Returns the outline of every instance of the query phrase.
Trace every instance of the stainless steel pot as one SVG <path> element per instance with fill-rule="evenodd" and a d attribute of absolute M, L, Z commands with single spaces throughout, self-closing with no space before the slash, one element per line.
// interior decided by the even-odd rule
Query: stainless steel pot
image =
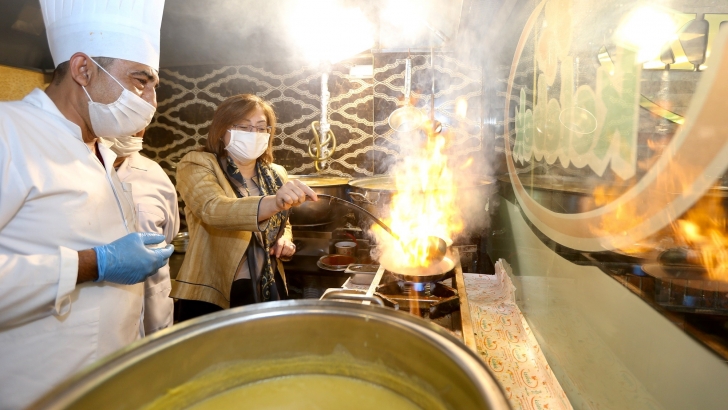
<path fill-rule="evenodd" d="M 349 194 L 352 202 L 362 207 L 374 215 L 380 218 L 388 216 L 389 206 L 393 195 L 397 190 L 394 180 L 389 176 L 380 176 L 376 177 L 369 177 L 353 179 L 349 181 L 350 190 Z"/>
<path fill-rule="evenodd" d="M 289 218 L 290 225 L 301 226 L 310 226 L 323 225 L 331 222 L 347 211 L 339 205 L 328 201 L 307 202 L 297 207 L 292 208 Z M 329 176 L 303 175 L 289 175 L 289 179 L 297 179 L 309 186 L 318 194 L 326 194 L 347 199 L 348 178 L 335 177 Z"/>
<path fill-rule="evenodd" d="M 381 385 L 402 395 L 424 408 L 471 409 L 509 409 L 509 405 L 499 385 L 478 356 L 447 331 L 412 315 L 379 307 L 332 301 L 285 301 L 264 303 L 215 313 L 175 326 L 136 343 L 60 385 L 32 407 L 38 409 L 140 409 L 157 400 L 158 408 L 166 408 L 159 400 L 171 399 L 170 405 L 180 408 L 247 383 L 283 375 L 319 373 L 345 375 Z M 316 362 L 325 366 L 315 368 Z"/>

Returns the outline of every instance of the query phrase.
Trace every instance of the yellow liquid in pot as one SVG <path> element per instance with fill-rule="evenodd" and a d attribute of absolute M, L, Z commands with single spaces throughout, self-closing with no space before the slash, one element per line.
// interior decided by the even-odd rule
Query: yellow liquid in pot
<path fill-rule="evenodd" d="M 190 410 L 254 409 L 259 410 L 325 410 L 342 409 L 353 410 L 378 409 L 401 410 L 420 410 L 421 408 L 399 394 L 378 385 L 352 378 L 339 376 L 308 374 L 273 378 L 231 389 L 189 407 Z"/>

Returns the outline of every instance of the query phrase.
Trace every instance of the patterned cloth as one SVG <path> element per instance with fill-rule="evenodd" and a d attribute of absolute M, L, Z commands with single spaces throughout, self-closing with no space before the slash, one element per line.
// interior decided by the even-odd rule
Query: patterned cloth
<path fill-rule="evenodd" d="M 477 351 L 502 386 L 514 410 L 572 410 L 573 408 L 559 382 L 556 378 L 521 311 L 516 304 L 515 289 L 508 274 L 510 267 L 505 260 L 501 259 L 495 264 L 495 275 L 464 274 L 464 283 L 471 314 Z"/>
<path fill-rule="evenodd" d="M 260 283 L 261 296 L 263 301 L 267 301 L 271 300 L 271 289 L 275 281 L 272 258 L 270 254 L 270 249 L 276 242 L 283 231 L 281 228 L 284 227 L 288 216 L 288 212 L 278 212 L 269 219 L 267 225 L 263 230 L 263 235 L 254 235 L 260 243 L 265 252 L 263 267 Z M 283 186 L 281 179 L 271 167 L 257 160 L 256 165 L 256 174 L 258 177 L 258 184 L 262 196 L 273 195 Z M 244 196 L 250 196 L 250 191 L 244 178 L 232 159 L 229 156 L 225 158 L 219 158 L 220 166 L 224 170 L 235 190 L 236 195 L 240 198 Z M 253 277 L 254 272 L 251 272 L 251 277 Z"/>

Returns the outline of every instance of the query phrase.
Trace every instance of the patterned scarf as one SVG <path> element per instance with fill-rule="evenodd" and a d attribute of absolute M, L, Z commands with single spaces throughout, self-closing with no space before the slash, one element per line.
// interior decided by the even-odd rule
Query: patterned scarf
<path fill-rule="evenodd" d="M 263 232 L 262 239 L 262 245 L 265 251 L 265 257 L 261 281 L 261 288 L 262 296 L 264 301 L 270 301 L 271 286 L 273 286 L 275 281 L 271 256 L 270 249 L 276 242 L 281 233 L 288 216 L 288 212 L 278 212 L 269 219 L 267 227 Z M 259 188 L 262 196 L 271 195 L 275 195 L 277 190 L 281 188 L 283 184 L 280 178 L 272 168 L 261 161 L 256 161 L 256 173 L 258 177 Z M 241 198 L 244 196 L 250 196 L 250 192 L 246 183 L 238 168 L 229 156 L 225 159 L 219 159 L 220 163 L 235 189 L 236 197 Z"/>

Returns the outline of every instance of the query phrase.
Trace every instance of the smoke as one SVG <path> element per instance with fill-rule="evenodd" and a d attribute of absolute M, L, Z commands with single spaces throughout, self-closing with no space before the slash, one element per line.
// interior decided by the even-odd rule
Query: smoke
<path fill-rule="evenodd" d="M 289 29 L 289 22 L 295 18 L 294 11 L 303 0 L 281 0 L 271 1 L 249 0 L 205 0 L 167 1 L 162 24 L 162 67 L 219 64 L 242 64 L 260 61 L 292 61 L 301 60 L 305 57 Z"/>

